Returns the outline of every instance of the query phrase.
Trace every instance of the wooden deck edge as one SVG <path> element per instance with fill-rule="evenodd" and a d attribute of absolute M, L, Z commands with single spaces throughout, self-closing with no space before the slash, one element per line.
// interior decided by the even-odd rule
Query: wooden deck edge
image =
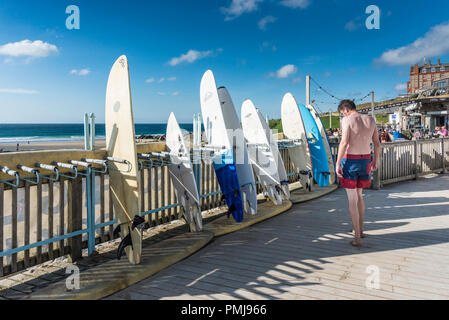
<path fill-rule="evenodd" d="M 142 263 L 134 266 L 129 264 L 127 259 L 117 260 L 112 260 L 89 269 L 80 273 L 80 290 L 68 291 L 66 288 L 66 279 L 53 284 L 26 297 L 25 299 L 36 300 L 95 300 L 103 298 L 126 288 L 151 276 L 184 259 L 198 251 L 209 243 L 214 237 L 213 233 L 206 231 L 199 233 L 189 233 L 174 237 L 160 242 L 156 244 L 144 247 L 142 253 Z"/>
<path fill-rule="evenodd" d="M 311 193 L 307 193 L 301 189 L 293 192 L 291 194 L 290 200 L 293 204 L 297 204 L 305 202 L 319 198 L 331 193 L 338 189 L 338 186 L 339 185 L 335 184 L 330 186 L 322 188 L 316 189 L 312 192 Z"/>

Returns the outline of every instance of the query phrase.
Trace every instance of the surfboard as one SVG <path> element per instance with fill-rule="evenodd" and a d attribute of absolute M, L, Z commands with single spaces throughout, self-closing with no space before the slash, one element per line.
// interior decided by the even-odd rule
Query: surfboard
<path fill-rule="evenodd" d="M 301 184 L 304 189 L 311 191 L 313 186 L 313 168 L 310 149 L 302 117 L 297 103 L 294 97 L 291 93 L 287 93 L 283 98 L 281 112 L 281 119 L 283 128 L 283 132 L 286 139 L 293 140 L 295 141 L 295 147 L 288 148 L 288 152 L 296 171 L 299 175 Z"/>
<path fill-rule="evenodd" d="M 272 149 L 272 140 L 271 133 L 264 119 L 254 105 L 252 101 L 248 99 L 243 102 L 241 112 L 242 125 L 245 138 L 248 144 L 249 157 L 256 175 L 265 192 L 273 203 L 277 205 L 282 205 L 282 191 L 277 162 Z"/>
<path fill-rule="evenodd" d="M 226 128 L 230 142 L 233 148 L 235 156 L 236 166 L 244 207 L 244 211 L 249 214 L 254 215 L 257 213 L 257 192 L 254 174 L 244 136 L 243 129 L 230 95 L 228 91 L 225 87 L 217 88 Z"/>
<path fill-rule="evenodd" d="M 329 166 L 328 157 L 322 137 L 315 120 L 311 112 L 305 105 L 299 104 L 299 109 L 303 120 L 304 126 L 308 140 L 310 150 L 312 159 L 313 169 L 313 176 L 316 183 L 321 187 L 325 187 L 329 185 L 330 179 L 330 170 Z"/>
<path fill-rule="evenodd" d="M 185 218 L 190 227 L 191 231 L 196 232 L 200 232 L 202 229 L 202 219 L 200 201 L 192 165 L 190 158 L 190 151 L 185 143 L 184 136 L 173 112 L 171 113 L 168 120 L 166 135 L 166 144 L 170 157 L 171 163 L 169 166 L 169 171 L 174 188 L 177 201 L 181 204 Z"/>
<path fill-rule="evenodd" d="M 313 105 L 307 105 L 306 107 L 308 108 L 315 120 L 315 122 L 321 135 L 322 140 L 326 151 L 330 175 L 329 176 L 329 184 L 333 184 L 336 182 L 336 178 L 335 165 L 334 159 L 327 134 L 325 128 L 321 119 L 319 115 Z"/>
<path fill-rule="evenodd" d="M 138 168 L 137 155 L 129 75 L 129 67 L 127 57 L 122 55 L 114 64 L 110 72 L 107 86 L 105 112 L 106 146 L 108 156 L 115 158 L 126 160 L 130 163 L 131 170 L 128 172 L 128 165 L 114 162 L 110 163 L 109 177 L 109 181 L 115 215 L 121 230 L 120 234 L 122 241 L 118 251 L 120 254 L 123 247 L 130 263 L 135 264 L 139 264 L 141 260 L 142 242 L 142 231 L 132 222 L 142 220 L 141 214 L 139 189 L 140 179 Z M 118 257 L 120 259 L 121 253 Z"/>
<path fill-rule="evenodd" d="M 203 121 L 208 145 L 215 149 L 213 156 L 213 165 L 219 185 L 229 209 L 228 214 L 232 214 L 236 222 L 243 222 L 243 201 L 240 189 L 240 184 L 235 163 L 235 157 L 232 144 L 229 139 L 222 110 L 215 79 L 212 71 L 208 70 L 202 77 L 200 88 L 200 98 Z"/>

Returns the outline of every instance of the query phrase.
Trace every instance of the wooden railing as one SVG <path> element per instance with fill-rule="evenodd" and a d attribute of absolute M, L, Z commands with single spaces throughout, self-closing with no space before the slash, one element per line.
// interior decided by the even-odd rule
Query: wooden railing
<path fill-rule="evenodd" d="M 76 179 L 62 177 L 56 182 L 41 179 L 37 185 L 23 181 L 15 188 L 0 182 L 0 254 L 16 249 L 16 252 L 0 258 L 0 277 L 5 276 L 68 254 L 73 262 L 82 257 L 83 249 L 87 248 L 90 235 L 88 222 L 87 185 L 88 179 L 80 174 Z M 141 183 L 140 187 L 142 212 L 152 212 L 145 216 L 148 229 L 180 219 L 181 210 L 179 206 L 174 206 L 177 202 L 167 165 L 158 167 L 144 168 L 140 170 Z M 95 203 L 93 212 L 95 233 L 94 239 L 96 244 L 104 243 L 113 239 L 113 222 L 115 218 L 110 194 L 108 173 L 96 172 L 95 177 Z M 15 169 L 18 164 L 33 167 L 35 163 L 51 163 L 55 161 L 65 162 L 87 158 L 104 159 L 105 150 L 92 152 L 84 151 L 49 151 L 0 154 L 0 165 Z M 201 205 L 203 211 L 219 207 L 224 205 L 219 189 L 218 183 L 212 163 L 203 161 L 200 165 L 200 183 Z M 156 143 L 138 146 L 138 152 L 143 153 L 165 151 L 165 143 Z M 280 150 L 288 172 L 293 172 L 293 167 L 286 150 Z M 297 182 L 297 176 L 291 175 L 290 182 Z M 0 173 L 0 179 L 8 179 L 6 175 Z M 259 192 L 263 191 L 258 184 Z"/>
<path fill-rule="evenodd" d="M 86 177 L 82 176 L 72 179 L 61 176 L 57 182 L 41 179 L 37 185 L 24 181 L 20 181 L 19 187 L 15 188 L 0 182 L 0 254 L 18 248 L 16 252 L 0 258 L 0 277 L 16 272 L 68 254 L 73 261 L 82 257 L 82 250 L 87 248 L 89 239 L 87 212 Z M 445 172 L 449 165 L 449 138 L 441 139 L 413 141 L 382 144 L 381 158 L 378 171 L 374 176 L 374 186 L 381 186 L 391 183 L 417 178 L 422 175 L 434 172 Z M 180 206 L 170 206 L 176 204 L 174 192 L 167 166 L 144 168 L 140 171 L 141 179 L 141 207 L 143 212 L 152 212 L 146 218 L 148 228 L 167 223 L 180 218 Z M 113 239 L 113 224 L 114 216 L 109 187 L 109 177 L 107 173 L 95 173 L 95 243 L 99 244 Z M 16 168 L 17 163 L 33 167 L 35 162 L 48 163 L 55 161 L 66 162 L 73 159 L 90 158 L 102 159 L 106 152 L 101 150 L 96 152 L 78 151 L 58 151 L 0 154 L 0 165 Z M 220 196 L 218 183 L 211 163 L 202 162 L 200 166 L 201 177 L 200 190 L 202 195 L 201 204 L 203 211 L 225 205 Z M 291 183 L 296 182 L 298 178 L 288 155 L 288 150 L 280 150 Z M 164 142 L 148 145 L 138 145 L 138 153 L 157 152 L 165 150 Z M 338 144 L 331 145 L 335 161 L 338 153 Z M 0 173 L 0 179 L 5 179 L 9 177 Z M 259 184 L 258 191 L 262 191 Z"/>
<path fill-rule="evenodd" d="M 373 176 L 373 187 L 378 188 L 389 184 L 408 180 L 417 179 L 421 176 L 431 173 L 446 173 L 449 166 L 449 138 L 439 138 L 441 139 L 422 140 L 386 143 L 382 143 L 379 164 L 379 170 Z M 338 154 L 338 144 L 331 144 L 335 162 Z"/>

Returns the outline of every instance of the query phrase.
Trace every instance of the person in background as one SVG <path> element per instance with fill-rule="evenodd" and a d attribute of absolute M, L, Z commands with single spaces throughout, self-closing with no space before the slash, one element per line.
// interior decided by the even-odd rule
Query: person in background
<path fill-rule="evenodd" d="M 381 143 L 388 143 L 392 142 L 392 140 L 390 136 L 387 132 L 388 131 L 382 131 L 380 135 L 380 139 Z"/>
<path fill-rule="evenodd" d="M 438 138 L 439 136 L 440 127 L 435 127 L 435 129 L 432 134 L 433 139 L 434 138 Z"/>
<path fill-rule="evenodd" d="M 448 137 L 449 133 L 445 126 L 442 126 L 439 131 L 438 134 L 442 137 Z"/>

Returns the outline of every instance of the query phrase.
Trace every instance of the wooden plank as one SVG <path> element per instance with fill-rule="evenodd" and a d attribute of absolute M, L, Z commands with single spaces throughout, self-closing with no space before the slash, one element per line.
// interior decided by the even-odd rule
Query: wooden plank
<path fill-rule="evenodd" d="M 160 208 L 159 207 L 159 198 L 160 194 L 159 189 L 159 169 L 160 168 L 156 167 L 154 169 L 154 188 L 155 192 L 154 205 L 154 209 Z M 156 226 L 160 224 L 159 216 L 159 212 L 156 212 L 154 215 L 155 224 Z"/>
<path fill-rule="evenodd" d="M 82 184 L 83 180 L 81 176 L 80 176 L 75 179 L 69 182 L 68 195 L 68 203 L 69 207 L 68 214 L 68 232 L 71 233 L 77 231 L 82 230 L 82 217 L 83 199 Z M 70 255 L 72 262 L 74 262 L 82 258 L 82 235 L 70 238 L 68 242 L 70 247 Z"/>
<path fill-rule="evenodd" d="M 65 233 L 65 181 L 64 177 L 60 177 L 59 184 L 59 235 L 64 235 Z M 66 252 L 65 247 L 65 242 L 66 241 L 63 240 L 59 241 L 59 255 L 61 256 L 65 255 Z"/>
<path fill-rule="evenodd" d="M 4 251 L 3 247 L 4 237 L 4 184 L 0 183 L 0 234 L 0 252 Z M 4 268 L 4 257 L 0 258 L 0 277 L 2 277 L 5 275 Z"/>
<path fill-rule="evenodd" d="M 113 199 L 112 191 L 110 187 L 110 180 L 108 180 L 108 198 L 109 202 L 108 206 L 109 214 L 109 221 L 113 221 L 114 219 Z M 109 239 L 114 239 L 113 230 L 114 232 L 114 227 L 115 226 L 111 225 L 109 227 Z"/>
<path fill-rule="evenodd" d="M 100 224 L 106 223 L 105 222 L 105 185 L 104 181 L 105 179 L 105 175 L 101 173 L 100 178 Z M 106 242 L 105 227 L 100 228 L 100 234 L 101 242 Z"/>
<path fill-rule="evenodd" d="M 11 249 L 17 248 L 17 224 L 18 220 L 17 213 L 17 199 L 18 201 L 17 192 L 17 188 L 12 188 L 12 203 L 11 214 L 12 240 L 12 244 Z M 17 253 L 12 255 L 11 260 L 11 273 L 17 272 L 18 271 L 17 266 Z"/>
<path fill-rule="evenodd" d="M 141 211 L 144 212 L 145 210 L 145 174 L 145 170 L 143 169 L 139 171 L 140 177 L 140 193 L 141 207 Z"/>
<path fill-rule="evenodd" d="M 153 174 L 152 176 L 153 170 L 150 168 L 146 169 L 148 177 L 147 183 L 148 195 L 148 205 L 147 209 L 148 211 L 152 209 L 153 207 L 152 202 L 153 204 L 153 197 L 154 191 L 152 187 L 151 186 L 153 179 Z M 153 222 L 152 215 L 147 215 L 146 218 L 147 222 L 151 229 L 152 225 L 153 227 Z"/>
<path fill-rule="evenodd" d="M 36 211 L 37 209 L 36 216 L 36 241 L 38 242 L 42 241 L 42 183 L 40 180 L 36 187 L 37 188 L 36 197 L 37 195 L 36 204 L 37 202 Z M 37 263 L 38 264 L 42 263 L 42 247 L 37 247 L 36 253 L 36 257 Z"/>
<path fill-rule="evenodd" d="M 167 172 L 167 201 L 168 205 L 170 205 L 174 204 L 174 202 L 172 196 L 172 184 L 171 177 L 168 171 Z M 168 221 L 170 222 L 172 221 L 172 217 L 173 209 L 168 209 Z M 168 169 L 168 167 L 167 166 L 167 171 Z"/>
<path fill-rule="evenodd" d="M 166 204 L 166 185 L 165 181 L 166 173 L 166 166 L 162 166 L 160 169 L 160 187 L 161 185 L 160 194 L 160 207 L 164 207 Z M 162 210 L 160 213 L 161 220 L 161 224 L 167 223 L 166 222 L 166 210 Z"/>
<path fill-rule="evenodd" d="M 30 219 L 30 184 L 29 182 L 25 182 L 24 193 L 24 245 L 29 245 L 30 243 L 30 234 L 31 230 Z M 31 266 L 30 261 L 30 250 L 25 250 L 24 255 L 24 264 L 25 268 L 27 268 Z"/>
<path fill-rule="evenodd" d="M 54 185 L 53 181 L 49 180 L 48 185 L 48 217 L 47 215 L 48 221 L 47 220 L 48 226 L 48 239 L 49 239 L 53 238 L 54 234 L 54 222 L 53 224 L 54 216 Z M 54 245 L 55 244 L 52 243 L 48 244 L 48 255 L 50 260 L 54 260 Z"/>

